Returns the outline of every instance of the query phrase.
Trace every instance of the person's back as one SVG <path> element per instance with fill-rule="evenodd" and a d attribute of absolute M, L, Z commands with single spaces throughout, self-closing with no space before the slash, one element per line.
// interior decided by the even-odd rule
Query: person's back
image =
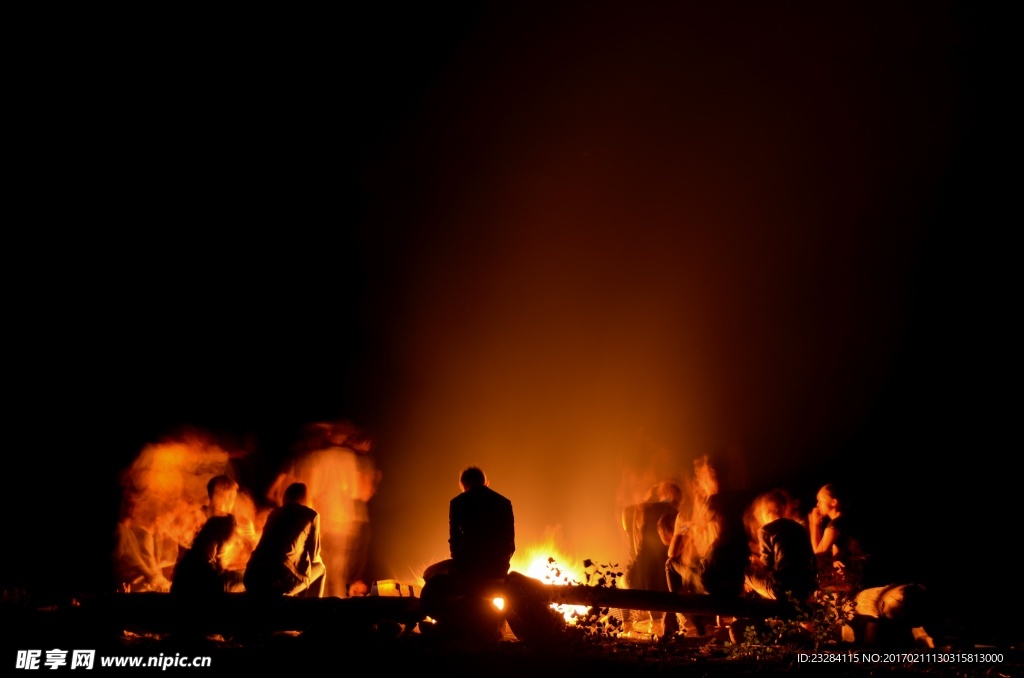
<path fill-rule="evenodd" d="M 742 594 L 745 571 L 750 555 L 750 549 L 745 529 L 742 522 L 742 511 L 739 507 L 739 498 L 733 494 L 717 493 L 708 498 L 709 521 L 713 524 L 714 536 L 702 561 L 703 571 L 699 578 L 701 587 L 705 593 L 721 596 L 738 596 Z"/>
<path fill-rule="evenodd" d="M 175 594 L 201 597 L 239 590 L 241 586 L 239 573 L 229 570 L 227 566 L 227 559 L 236 538 L 237 524 L 233 515 L 215 515 L 207 520 L 194 539 L 191 548 L 183 555 L 175 566 L 171 590 Z"/>
<path fill-rule="evenodd" d="M 463 492 L 451 500 L 449 513 L 450 531 L 449 543 L 452 560 L 452 570 L 454 574 L 490 577 L 504 577 L 508 572 L 511 558 L 515 551 L 514 522 L 511 501 L 482 483 L 468 485 Z"/>
<path fill-rule="evenodd" d="M 775 599 L 784 600 L 787 593 L 791 593 L 799 601 L 804 601 L 813 592 L 817 585 L 817 572 L 815 556 L 811 548 L 806 529 L 794 520 L 788 518 L 780 517 L 764 525 L 760 530 L 759 539 L 761 550 L 761 562 L 771 574 L 771 590 Z"/>
<path fill-rule="evenodd" d="M 481 615 L 479 606 L 459 604 L 466 597 L 480 597 L 493 580 L 504 580 L 508 576 L 511 558 L 515 551 L 514 515 L 510 500 L 489 488 L 483 471 L 476 467 L 467 467 L 460 476 L 461 493 L 449 502 L 449 536 L 450 558 L 428 566 L 423 573 L 424 584 L 421 593 L 421 611 L 436 621 L 438 629 L 450 628 L 461 634 L 477 635 L 482 632 L 485 637 L 500 638 L 505 619 L 489 611 Z M 487 609 L 494 610 L 488 602 Z M 498 627 L 491 622 L 501 622 Z"/>
<path fill-rule="evenodd" d="M 624 515 L 624 525 L 631 540 L 631 558 L 626 570 L 626 583 L 629 588 L 662 591 L 669 591 L 665 575 L 665 563 L 668 557 L 668 544 L 660 537 L 658 525 L 664 516 L 670 516 L 674 522 L 682 491 L 673 483 L 661 483 L 650 489 L 643 503 L 628 507 Z"/>
<path fill-rule="evenodd" d="M 697 491 L 694 501 L 691 520 L 678 519 L 669 548 L 669 558 L 665 565 L 669 591 L 712 595 L 723 598 L 737 598 L 742 595 L 746 570 L 751 554 L 742 518 L 743 508 L 738 494 L 728 491 L 719 480 L 719 470 L 704 457 L 694 461 Z M 698 634 L 702 634 L 709 623 L 713 623 L 714 616 L 695 614 L 686 617 Z M 665 639 L 671 639 L 678 630 L 671 614 L 666 619 Z"/>
<path fill-rule="evenodd" d="M 322 595 L 325 567 L 321 558 L 319 514 L 302 503 L 307 498 L 305 484 L 293 483 L 285 492 L 286 503 L 270 513 L 264 526 L 263 533 L 249 560 L 245 574 L 245 586 L 248 591 L 259 593 L 294 594 L 307 589 L 311 584 L 320 583 L 317 595 Z"/>
<path fill-rule="evenodd" d="M 296 568 L 305 556 L 307 543 L 311 538 L 311 533 L 318 515 L 313 509 L 297 504 L 287 504 L 271 512 L 267 519 L 259 542 L 253 552 L 249 563 L 282 562 Z"/>

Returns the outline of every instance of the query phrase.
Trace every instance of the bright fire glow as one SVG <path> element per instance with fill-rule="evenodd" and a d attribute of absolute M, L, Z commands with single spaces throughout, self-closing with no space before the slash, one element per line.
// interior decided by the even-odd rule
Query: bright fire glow
<path fill-rule="evenodd" d="M 546 543 L 518 550 L 512 560 L 511 569 L 550 585 L 574 585 L 584 583 L 585 575 L 582 565 L 573 565 L 578 559 L 568 557 L 556 548 L 553 541 L 549 539 Z M 574 623 L 576 617 L 585 614 L 588 608 L 584 606 L 576 606 L 552 604 L 551 607 L 563 615 L 567 623 Z"/>
<path fill-rule="evenodd" d="M 505 602 L 503 598 L 499 597 L 495 597 L 492 601 L 493 605 L 499 610 L 503 610 L 505 606 Z"/>

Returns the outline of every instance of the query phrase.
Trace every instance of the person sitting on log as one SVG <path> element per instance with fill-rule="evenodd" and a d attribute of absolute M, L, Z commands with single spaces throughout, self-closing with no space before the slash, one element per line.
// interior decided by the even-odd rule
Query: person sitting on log
<path fill-rule="evenodd" d="M 255 594 L 323 597 L 326 580 L 326 568 L 321 556 L 320 517 L 317 511 L 307 506 L 308 492 L 305 483 L 292 483 L 285 489 L 283 505 L 273 510 L 268 516 L 261 536 L 248 562 L 244 576 L 245 591 Z"/>
<path fill-rule="evenodd" d="M 817 562 L 809 540 L 807 530 L 795 520 L 782 516 L 790 502 L 787 493 L 780 489 L 775 489 L 755 500 L 755 514 L 761 526 L 757 532 L 759 555 L 747 570 L 744 588 L 770 600 L 788 601 L 790 597 L 798 604 L 806 603 L 817 587 Z"/>
<path fill-rule="evenodd" d="M 200 598 L 227 592 L 239 592 L 244 590 L 241 571 L 229 568 L 229 557 L 237 540 L 237 522 L 232 514 L 212 516 L 208 519 L 193 540 L 192 545 L 175 565 L 170 593 Z"/>
<path fill-rule="evenodd" d="M 819 588 L 855 592 L 864 585 L 864 567 L 868 557 L 855 531 L 851 517 L 844 513 L 845 499 L 835 484 L 826 484 L 820 488 L 817 494 L 817 503 L 808 516 L 810 542 L 814 553 L 818 560 Z"/>
<path fill-rule="evenodd" d="M 625 569 L 625 581 L 628 588 L 635 589 L 668 592 L 668 587 L 664 571 L 672 529 L 682 498 L 682 491 L 677 483 L 663 482 L 655 485 L 650 489 L 642 503 L 630 505 L 623 510 L 622 523 L 630 542 L 630 560 Z M 664 541 L 659 534 L 659 521 L 663 518 L 670 521 L 669 539 Z M 648 615 L 652 622 L 661 622 L 664 616 L 663 612 L 649 610 Z"/>
<path fill-rule="evenodd" d="M 514 513 L 511 501 L 491 488 L 483 471 L 479 467 L 471 466 L 463 470 L 460 476 L 461 493 L 452 499 L 449 506 L 449 542 L 451 558 L 431 565 L 423 573 L 424 584 L 421 593 L 422 605 L 425 613 L 436 620 L 446 615 L 451 601 L 461 596 L 477 593 L 478 588 L 506 578 L 515 549 Z"/>
<path fill-rule="evenodd" d="M 866 547 L 862 534 L 853 523 L 845 493 L 834 484 L 825 484 L 817 492 L 817 504 L 809 515 L 811 543 L 819 560 L 819 589 L 826 591 L 839 592 L 851 597 L 854 602 L 855 616 L 848 626 L 857 640 L 869 644 L 880 642 L 903 642 L 926 648 L 935 648 L 934 640 L 925 628 L 935 621 L 935 602 L 923 586 L 915 582 L 892 581 L 892 574 L 881 568 L 874 550 Z"/>
<path fill-rule="evenodd" d="M 491 489 L 484 473 L 480 468 L 471 466 L 465 469 L 460 476 L 460 487 L 462 492 L 450 501 L 449 512 L 449 541 L 451 558 L 432 565 L 424 572 L 424 579 L 428 580 L 438 574 L 445 573 L 476 578 L 503 578 L 507 575 L 515 548 L 514 514 L 510 500 Z"/>
<path fill-rule="evenodd" d="M 666 565 L 667 582 L 671 592 L 706 594 L 721 598 L 739 598 L 743 592 L 745 571 L 750 557 L 750 552 L 737 495 L 727 490 L 725 483 L 727 475 L 721 467 L 723 459 L 711 464 L 706 456 L 695 460 L 696 494 L 691 518 L 687 520 L 678 515 Z M 691 615 L 686 618 L 692 623 L 698 635 L 704 635 L 706 626 L 715 620 L 705 615 Z M 671 639 L 679 632 L 672 615 L 667 615 L 664 640 Z"/>

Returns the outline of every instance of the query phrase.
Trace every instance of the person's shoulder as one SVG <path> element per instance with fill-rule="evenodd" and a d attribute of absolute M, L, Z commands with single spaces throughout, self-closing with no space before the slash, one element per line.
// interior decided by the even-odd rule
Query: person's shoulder
<path fill-rule="evenodd" d="M 830 519 L 828 523 L 825 527 L 834 529 L 837 531 L 848 529 L 850 521 L 845 515 L 840 515 L 835 518 Z"/>
<path fill-rule="evenodd" d="M 319 518 L 319 512 L 312 508 L 301 504 L 295 503 L 286 505 L 281 509 L 287 509 L 288 513 L 293 516 L 297 516 L 310 521 Z"/>
<path fill-rule="evenodd" d="M 467 494 L 473 493 L 479 496 L 488 496 L 492 498 L 497 498 L 506 499 L 503 495 L 488 485 L 478 485 L 470 490 Z"/>
<path fill-rule="evenodd" d="M 233 513 L 220 516 L 213 516 L 207 519 L 206 523 L 203 525 L 209 525 L 213 529 L 218 529 L 226 527 L 233 527 L 237 526 L 237 520 Z"/>
<path fill-rule="evenodd" d="M 676 515 L 678 512 L 677 508 L 671 504 L 666 502 L 656 502 L 651 510 L 651 513 L 659 517 L 666 514 L 672 515 Z"/>
<path fill-rule="evenodd" d="M 477 502 L 469 492 L 463 492 L 450 499 L 450 511 L 461 512 L 471 511 L 473 505 Z"/>
<path fill-rule="evenodd" d="M 800 522 L 792 518 L 786 517 L 780 517 L 778 520 L 780 526 L 784 526 L 784 529 L 793 531 L 798 530 L 804 532 L 808 531 L 807 530 L 806 526 Z"/>
<path fill-rule="evenodd" d="M 799 522 L 790 518 L 785 517 L 781 517 L 771 523 L 774 532 L 779 535 L 789 538 L 809 539 L 809 534 L 807 529 Z"/>

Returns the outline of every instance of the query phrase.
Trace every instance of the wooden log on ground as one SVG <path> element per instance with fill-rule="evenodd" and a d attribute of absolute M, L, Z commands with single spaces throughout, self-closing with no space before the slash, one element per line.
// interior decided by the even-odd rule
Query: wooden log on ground
<path fill-rule="evenodd" d="M 551 603 L 580 606 L 654 611 L 698 615 L 716 615 L 749 618 L 785 618 L 793 616 L 793 610 L 787 605 L 767 599 L 742 597 L 736 598 L 724 598 L 701 594 L 686 594 L 644 590 L 581 586 L 564 586 L 548 585 Z"/>
<path fill-rule="evenodd" d="M 97 633 L 166 633 L 234 635 L 288 631 L 304 632 L 315 629 L 326 634 L 347 633 L 383 623 L 401 624 L 407 631 L 426 618 L 417 597 L 368 596 L 353 598 L 254 597 L 246 593 L 231 593 L 209 599 L 189 600 L 165 593 L 119 593 L 81 599 L 79 606 L 59 612 L 63 621 L 77 628 L 88 628 Z M 574 585 L 556 586 L 513 572 L 501 588 L 508 595 L 510 621 L 516 621 L 516 636 L 544 636 L 565 622 L 545 610 L 551 604 L 757 618 L 786 617 L 792 610 L 776 601 L 748 598 L 723 599 L 712 596 Z"/>

